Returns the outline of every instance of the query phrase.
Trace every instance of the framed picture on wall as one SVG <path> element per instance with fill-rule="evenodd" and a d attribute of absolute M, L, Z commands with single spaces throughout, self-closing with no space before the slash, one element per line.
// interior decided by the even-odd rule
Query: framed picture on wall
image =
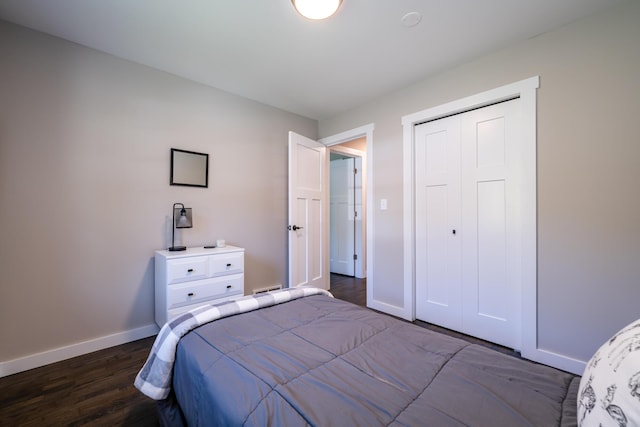
<path fill-rule="evenodd" d="M 170 185 L 199 187 L 208 188 L 209 155 L 205 153 L 201 153 L 190 151 L 171 148 L 170 183 Z"/>

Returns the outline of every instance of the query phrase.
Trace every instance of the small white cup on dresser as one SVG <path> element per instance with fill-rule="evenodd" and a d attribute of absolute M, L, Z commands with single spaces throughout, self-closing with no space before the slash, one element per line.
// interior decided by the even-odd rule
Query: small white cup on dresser
<path fill-rule="evenodd" d="M 217 239 L 216 242 L 216 247 L 219 248 L 224 248 L 226 245 L 226 241 L 223 239 Z"/>

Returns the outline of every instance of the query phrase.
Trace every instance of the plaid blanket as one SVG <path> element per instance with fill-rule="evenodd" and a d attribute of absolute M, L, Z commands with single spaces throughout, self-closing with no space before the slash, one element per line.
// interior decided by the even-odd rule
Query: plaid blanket
<path fill-rule="evenodd" d="M 171 390 L 173 367 L 177 346 L 181 337 L 201 325 L 226 317 L 286 302 L 307 296 L 322 294 L 322 295 L 333 296 L 327 291 L 316 288 L 290 288 L 277 291 L 243 298 L 214 305 L 206 305 L 196 308 L 177 317 L 164 325 L 157 336 L 148 359 L 136 377 L 133 385 L 147 396 L 156 400 L 162 400 L 167 398 Z"/>

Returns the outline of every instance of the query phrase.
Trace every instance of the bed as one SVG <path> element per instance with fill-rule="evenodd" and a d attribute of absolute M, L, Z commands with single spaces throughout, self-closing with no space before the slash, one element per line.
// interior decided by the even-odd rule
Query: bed
<path fill-rule="evenodd" d="M 504 354 L 491 349 L 419 327 L 408 322 L 333 298 L 326 291 L 306 288 L 286 290 L 200 308 L 181 316 L 163 327 L 148 359 L 135 381 L 135 386 L 148 396 L 157 399 L 162 425 L 279 426 L 425 426 L 576 426 L 576 399 L 580 377 Z"/>

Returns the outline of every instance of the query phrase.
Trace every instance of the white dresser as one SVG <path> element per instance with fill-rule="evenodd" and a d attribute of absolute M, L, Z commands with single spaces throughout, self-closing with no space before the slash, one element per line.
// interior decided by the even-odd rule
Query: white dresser
<path fill-rule="evenodd" d="M 188 248 L 184 251 L 174 252 L 163 250 L 155 251 L 155 321 L 161 327 L 169 320 L 180 314 L 200 305 L 217 303 L 244 296 L 244 249 L 227 245 L 226 247 L 206 249 L 202 247 Z"/>

